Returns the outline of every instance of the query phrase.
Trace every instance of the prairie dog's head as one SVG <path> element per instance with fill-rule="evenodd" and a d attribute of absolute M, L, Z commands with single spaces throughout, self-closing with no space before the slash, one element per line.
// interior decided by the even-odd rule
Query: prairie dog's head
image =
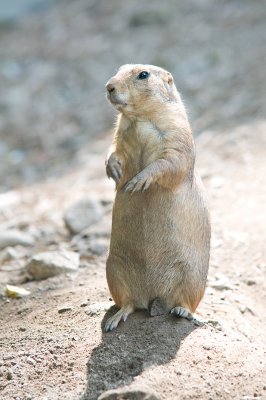
<path fill-rule="evenodd" d="M 158 112 L 163 108 L 163 105 L 171 103 L 181 103 L 180 97 L 175 87 L 172 75 L 167 71 L 157 66 L 137 64 L 136 65 L 128 64 L 128 65 L 121 66 L 116 75 L 111 78 L 106 84 L 107 96 L 108 99 L 115 108 L 123 114 L 135 116 L 140 116 L 151 113 Z"/>

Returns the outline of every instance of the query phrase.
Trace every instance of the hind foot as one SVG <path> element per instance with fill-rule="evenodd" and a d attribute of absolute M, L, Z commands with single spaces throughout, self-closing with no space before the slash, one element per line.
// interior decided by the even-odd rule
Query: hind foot
<path fill-rule="evenodd" d="M 118 312 L 107 320 L 104 329 L 104 331 L 107 332 L 111 331 L 116 328 L 121 320 L 122 320 L 125 322 L 128 316 L 132 313 L 133 313 L 134 309 L 132 306 L 128 305 L 127 306 L 123 306 Z"/>
<path fill-rule="evenodd" d="M 171 309 L 170 313 L 175 316 L 185 318 L 189 320 L 193 320 L 194 319 L 192 314 L 185 308 L 181 307 L 175 307 Z"/>

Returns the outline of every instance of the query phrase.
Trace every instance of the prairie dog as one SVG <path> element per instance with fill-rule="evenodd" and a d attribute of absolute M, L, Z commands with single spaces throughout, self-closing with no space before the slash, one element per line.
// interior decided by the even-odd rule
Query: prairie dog
<path fill-rule="evenodd" d="M 193 138 L 185 109 L 170 73 L 154 65 L 123 65 L 114 76 L 106 83 L 107 97 L 119 114 L 112 147 L 106 161 L 107 175 L 116 181 L 116 195 L 113 208 L 111 239 L 106 271 L 109 288 L 119 311 L 106 322 L 105 331 L 110 331 L 137 309 L 148 309 L 151 302 L 157 299 L 164 305 L 166 311 L 180 317 L 191 319 L 205 291 L 209 262 L 210 236 L 210 227 L 208 211 L 202 193 L 201 181 L 194 167 L 195 155 Z"/>

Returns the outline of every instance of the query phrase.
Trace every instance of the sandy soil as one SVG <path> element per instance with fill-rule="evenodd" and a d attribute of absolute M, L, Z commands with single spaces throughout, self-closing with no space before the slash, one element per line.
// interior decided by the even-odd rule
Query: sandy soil
<path fill-rule="evenodd" d="M 18 21 L 0 22 L 0 231 L 14 227 L 35 237 L 35 245 L 30 247 L 19 246 L 0 250 L 0 398 L 6 400 L 95 400 L 106 390 L 126 387 L 153 391 L 161 400 L 192 399 L 266 399 L 266 348 L 265 344 L 266 268 L 265 241 L 266 211 L 265 166 L 266 131 L 265 60 L 265 7 L 262 1 L 230 0 L 190 0 L 180 3 L 177 11 L 176 1 L 95 0 L 59 0 L 24 16 Z M 167 316 L 149 317 L 145 312 L 137 312 L 113 332 L 104 334 L 101 327 L 108 315 L 114 311 L 105 276 L 106 251 L 110 236 L 111 214 L 114 186 L 105 176 L 104 159 L 112 137 L 113 114 L 104 99 L 104 84 L 119 66 L 128 62 L 149 62 L 168 68 L 173 74 L 187 105 L 196 139 L 199 169 L 208 193 L 212 217 L 212 245 L 210 269 L 206 294 L 197 311 L 197 317 L 205 321 L 202 326 Z M 41 251 L 63 249 L 79 251 L 82 256 L 78 273 L 36 281 L 30 280 L 25 271 L 25 264 L 32 255 Z M 80 235 L 72 237 L 64 225 L 63 212 L 70 205 L 88 195 L 100 201 L 105 209 L 103 217 Z M 30 296 L 20 299 L 8 299 L 2 294 L 6 284 L 14 284 L 29 289 Z"/>
<path fill-rule="evenodd" d="M 110 137 L 95 144 L 100 154 L 88 154 L 83 167 L 60 179 L 17 192 L 20 197 L 16 206 L 7 209 L 8 221 L 20 221 L 27 231 L 33 226 L 38 230 L 51 227 L 35 247 L 25 250 L 24 257 L 3 263 L 1 269 L 1 285 L 8 283 L 20 284 L 32 292 L 28 298 L 1 301 L 1 383 L 2 399 L 96 399 L 105 390 L 124 386 L 149 388 L 156 392 L 160 399 L 242 399 L 265 398 L 266 393 L 265 336 L 265 206 L 266 195 L 263 183 L 264 175 L 265 122 L 240 127 L 223 135 L 204 134 L 197 141 L 199 167 L 209 194 L 212 213 L 213 236 L 211 261 L 208 288 L 197 314 L 207 322 L 200 328 L 192 322 L 175 319 L 169 316 L 149 317 L 145 312 L 136 312 L 113 333 L 104 334 L 101 327 L 107 315 L 104 310 L 90 316 L 85 312 L 91 304 L 100 304 L 108 310 L 111 305 L 105 275 L 105 255 L 95 256 L 89 253 L 81 258 L 81 268 L 76 275 L 52 278 L 39 282 L 26 280 L 23 266 L 27 256 L 42 249 L 73 248 L 73 243 L 62 223 L 62 210 L 70 203 L 83 196 L 88 191 L 106 204 L 106 215 L 86 233 L 88 245 L 92 237 L 108 239 L 110 232 L 110 204 L 113 194 L 113 186 L 104 176 L 103 159 Z M 58 309 L 70 307 L 67 311 L 59 314 Z M 75 187 L 70 193 L 68 187 Z M 33 203 L 36 208 L 32 214 Z"/>

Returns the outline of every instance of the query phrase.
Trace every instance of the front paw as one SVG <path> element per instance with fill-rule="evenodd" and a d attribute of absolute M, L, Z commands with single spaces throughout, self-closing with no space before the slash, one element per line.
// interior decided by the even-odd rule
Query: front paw
<path fill-rule="evenodd" d="M 108 178 L 112 178 L 117 184 L 120 179 L 121 179 L 123 171 L 122 170 L 122 161 L 117 158 L 114 154 L 111 154 L 111 155 L 107 161 L 106 162 L 106 171 Z"/>
<path fill-rule="evenodd" d="M 139 173 L 127 183 L 124 187 L 124 192 L 132 192 L 130 193 L 141 191 L 143 192 L 149 188 L 153 180 L 153 177 L 151 176 L 145 176 L 144 174 L 140 173 Z"/>

